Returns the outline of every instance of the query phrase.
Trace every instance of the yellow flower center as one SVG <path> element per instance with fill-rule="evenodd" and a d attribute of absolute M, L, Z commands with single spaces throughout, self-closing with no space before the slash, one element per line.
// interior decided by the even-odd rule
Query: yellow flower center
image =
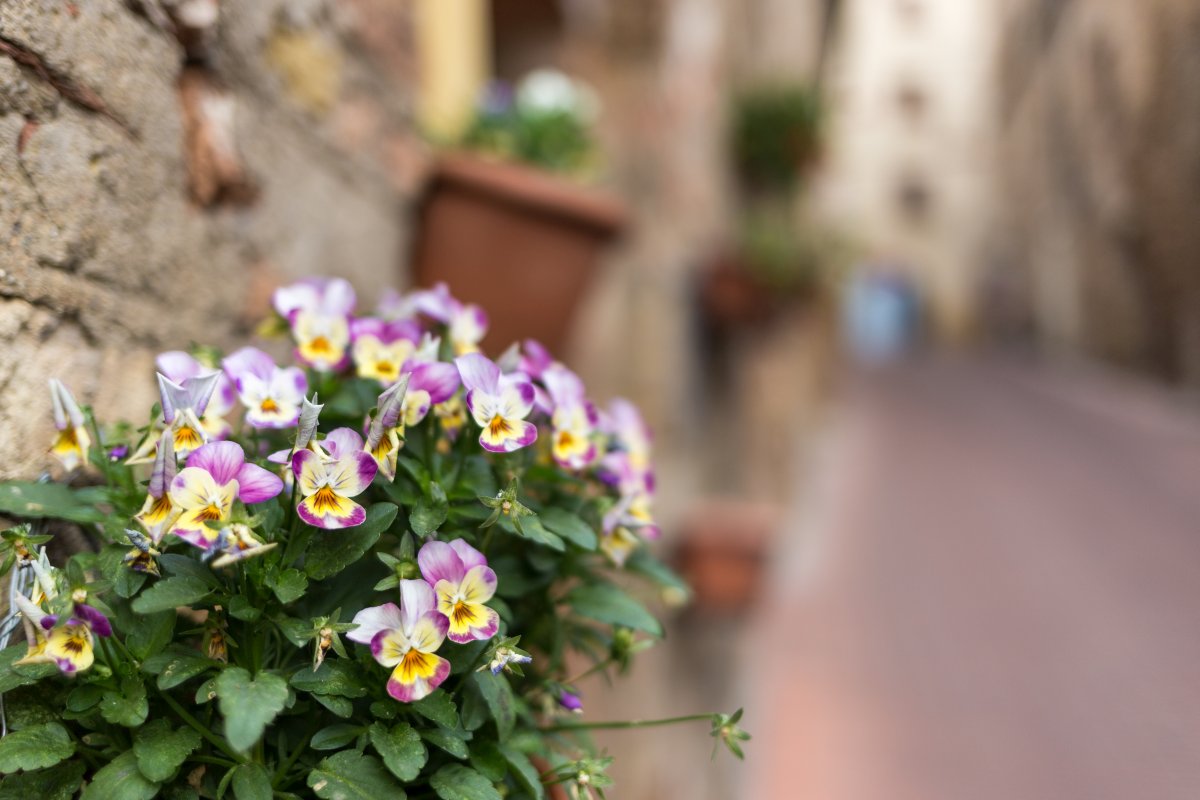
<path fill-rule="evenodd" d="M 221 510 L 216 504 L 211 503 L 196 514 L 196 519 L 201 522 L 222 520 L 223 516 Z"/>
<path fill-rule="evenodd" d="M 323 514 L 332 511 L 336 511 L 339 507 L 338 495 L 328 486 L 321 486 L 314 495 L 312 499 L 311 504 L 315 512 L 319 514 Z"/>
<path fill-rule="evenodd" d="M 203 439 L 199 432 L 187 425 L 183 425 L 178 428 L 174 435 L 174 440 L 176 449 L 194 449 L 203 444 Z"/>
<path fill-rule="evenodd" d="M 309 343 L 308 347 L 311 351 L 325 353 L 331 353 L 333 349 L 330 340 L 322 335 L 314 337 Z"/>
<path fill-rule="evenodd" d="M 263 413 L 273 413 L 279 411 L 279 406 L 273 398 L 267 398 L 262 401 L 260 408 Z"/>
<path fill-rule="evenodd" d="M 499 438 L 512 432 L 512 427 L 506 419 L 497 413 L 488 424 L 489 435 L 493 438 Z"/>

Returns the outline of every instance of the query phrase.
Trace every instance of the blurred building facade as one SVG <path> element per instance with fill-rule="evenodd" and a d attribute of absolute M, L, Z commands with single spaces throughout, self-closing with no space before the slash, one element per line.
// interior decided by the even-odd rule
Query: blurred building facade
<path fill-rule="evenodd" d="M 1025 318 L 997 320 L 1003 330 L 1021 326 L 1055 350 L 1084 353 L 1191 385 L 1200 385 L 1200 243 L 1200 125 L 1200 4 L 1186 0 L 1146 0 L 1134 3 L 1117 0 L 1008 0 L 1000 5 L 996 119 L 999 136 L 996 222 L 991 267 L 1004 294 L 999 299 L 1004 314 L 1018 308 Z"/>

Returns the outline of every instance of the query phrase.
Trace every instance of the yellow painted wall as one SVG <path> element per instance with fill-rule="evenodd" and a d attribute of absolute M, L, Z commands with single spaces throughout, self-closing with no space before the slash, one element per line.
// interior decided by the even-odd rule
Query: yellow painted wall
<path fill-rule="evenodd" d="M 453 140 L 462 134 L 471 117 L 481 90 L 491 71 L 489 16 L 489 0 L 416 0 L 415 11 L 420 78 L 417 113 L 419 121 L 426 133 L 437 139 Z"/>

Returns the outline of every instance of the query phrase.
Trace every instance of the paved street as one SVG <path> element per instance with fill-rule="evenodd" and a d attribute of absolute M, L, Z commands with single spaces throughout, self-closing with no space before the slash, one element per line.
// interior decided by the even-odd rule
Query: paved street
<path fill-rule="evenodd" d="M 1200 412 L 1142 385 L 1082 371 L 1053 371 L 1004 362 L 986 366 L 931 361 L 893 374 L 848 380 L 828 432 L 812 451 L 790 526 L 773 562 L 773 590 L 762 603 L 745 657 L 765 660 L 743 673 L 748 726 L 756 735 L 744 771 L 743 797 L 836 800 L 1192 800 L 1200 793 Z"/>

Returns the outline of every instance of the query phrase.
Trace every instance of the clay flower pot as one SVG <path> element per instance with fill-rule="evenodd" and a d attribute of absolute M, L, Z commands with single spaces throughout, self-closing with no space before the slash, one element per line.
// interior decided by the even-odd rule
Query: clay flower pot
<path fill-rule="evenodd" d="M 471 155 L 456 154 L 443 157 L 435 168 L 418 206 L 419 222 L 413 262 L 415 284 L 429 286 L 444 280 L 456 298 L 487 307 L 491 325 L 482 346 L 493 353 L 523 338 L 536 338 L 557 354 L 563 351 L 577 307 L 597 269 L 603 248 L 625 227 L 625 206 L 609 196 L 530 167 L 490 161 Z"/>

